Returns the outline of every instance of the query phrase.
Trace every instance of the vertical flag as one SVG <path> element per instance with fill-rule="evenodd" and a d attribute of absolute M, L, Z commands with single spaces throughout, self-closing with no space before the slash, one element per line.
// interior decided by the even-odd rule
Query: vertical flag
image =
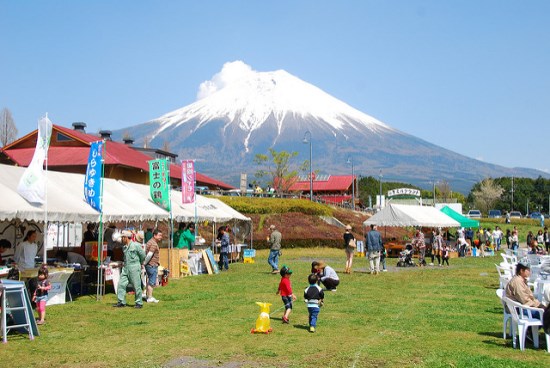
<path fill-rule="evenodd" d="M 186 160 L 182 162 L 182 203 L 186 204 L 187 203 L 191 203 L 195 202 L 195 179 L 194 160 Z"/>
<path fill-rule="evenodd" d="M 91 144 L 85 178 L 84 187 L 84 196 L 86 201 L 91 207 L 100 212 L 102 211 L 101 194 L 101 186 L 103 158 L 103 141 L 98 141 Z"/>
<path fill-rule="evenodd" d="M 48 119 L 47 114 L 38 121 L 38 132 L 36 145 L 32 160 L 20 179 L 17 189 L 18 193 L 29 202 L 43 204 L 45 201 L 46 181 L 43 168 L 49 146 L 52 129 L 52 122 Z"/>
<path fill-rule="evenodd" d="M 154 202 L 165 210 L 170 211 L 171 207 L 169 192 L 170 174 L 169 161 L 165 159 L 149 160 L 149 170 L 150 192 L 151 198 Z"/>

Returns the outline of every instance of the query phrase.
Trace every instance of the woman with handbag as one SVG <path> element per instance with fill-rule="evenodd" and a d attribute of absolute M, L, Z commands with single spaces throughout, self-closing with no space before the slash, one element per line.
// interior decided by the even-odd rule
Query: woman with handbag
<path fill-rule="evenodd" d="M 356 247 L 356 241 L 354 236 L 351 232 L 351 225 L 346 225 L 346 230 L 343 236 L 346 255 L 346 263 L 345 274 L 352 274 L 352 268 L 353 258 Z"/>

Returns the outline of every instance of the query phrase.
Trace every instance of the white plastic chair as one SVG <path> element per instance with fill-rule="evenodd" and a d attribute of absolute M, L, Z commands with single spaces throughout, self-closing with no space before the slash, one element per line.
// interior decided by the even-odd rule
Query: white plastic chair
<path fill-rule="evenodd" d="M 499 274 L 500 288 L 504 289 L 509 280 L 512 278 L 512 273 L 510 268 L 506 266 L 503 266 L 495 264 L 496 269 Z"/>
<path fill-rule="evenodd" d="M 514 349 L 516 346 L 516 335 L 518 335 L 520 348 L 521 351 L 525 350 L 525 340 L 528 328 L 531 327 L 534 347 L 539 348 L 539 328 L 543 326 L 542 317 L 545 309 L 540 308 L 528 307 L 514 301 L 504 296 L 503 298 L 505 301 L 512 318 L 512 336 Z M 550 344 L 550 336 L 545 333 L 547 346 Z M 536 319 L 533 315 L 535 311 L 539 313 L 539 315 Z"/>
<path fill-rule="evenodd" d="M 512 336 L 513 332 L 512 322 L 511 318 L 512 318 L 511 314 L 508 311 L 506 307 L 506 303 L 503 298 L 504 298 L 505 294 L 505 290 L 501 288 L 496 290 L 496 293 L 500 300 L 503 307 L 503 339 L 507 339 L 507 327 L 509 323 L 509 335 Z"/>
<path fill-rule="evenodd" d="M 536 266 L 538 266 L 540 263 L 540 257 L 536 254 L 529 254 L 528 253 L 527 258 L 531 267 Z"/>

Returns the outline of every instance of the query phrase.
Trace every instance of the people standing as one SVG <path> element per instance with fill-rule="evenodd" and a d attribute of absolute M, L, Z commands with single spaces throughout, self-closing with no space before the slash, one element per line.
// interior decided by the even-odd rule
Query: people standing
<path fill-rule="evenodd" d="M 157 284 L 159 261 L 160 263 L 159 252 L 159 244 L 163 237 L 163 233 L 156 227 L 152 232 L 152 238 L 146 243 L 146 247 L 145 252 L 146 256 L 143 264 L 144 264 L 147 277 L 146 294 L 146 299 L 147 303 L 157 303 L 160 301 L 153 297 L 153 290 Z"/>
<path fill-rule="evenodd" d="M 272 274 L 276 274 L 279 273 L 279 269 L 278 265 L 281 246 L 282 234 L 277 230 L 275 225 L 271 224 L 269 228 L 270 234 L 267 238 L 267 241 L 270 246 L 270 251 L 268 259 L 268 263 L 272 266 Z"/>
<path fill-rule="evenodd" d="M 350 274 L 352 273 L 352 267 L 354 254 L 356 247 L 355 238 L 351 231 L 352 227 L 348 224 L 345 228 L 345 232 L 343 236 L 346 255 L 346 260 L 345 273 Z"/>
<path fill-rule="evenodd" d="M 220 243 L 220 261 L 219 265 L 220 271 L 223 269 L 228 270 L 229 266 L 229 259 L 228 255 L 229 251 L 230 239 L 228 232 L 228 227 L 226 226 L 219 227 L 217 239 Z"/>
<path fill-rule="evenodd" d="M 497 251 L 499 251 L 501 250 L 501 246 L 503 234 L 499 226 L 496 226 L 495 229 L 492 234 L 494 243 Z"/>
<path fill-rule="evenodd" d="M 36 230 L 29 230 L 26 234 L 22 242 L 18 246 L 15 252 L 14 259 L 18 266 L 19 270 L 23 271 L 23 270 L 35 268 L 35 258 L 37 254 L 38 250 L 38 246 L 36 242 L 37 235 Z"/>
<path fill-rule="evenodd" d="M 417 229 L 416 232 L 415 236 L 412 242 L 413 247 L 414 247 L 418 250 L 419 258 L 419 264 L 421 267 L 426 265 L 425 256 L 425 248 L 426 248 L 424 235 L 421 230 L 422 229 Z"/>
<path fill-rule="evenodd" d="M 113 239 L 113 235 L 116 229 L 116 225 L 112 223 L 110 223 L 104 233 L 103 241 L 105 242 L 106 240 L 107 244 L 107 256 L 112 257 L 113 257 L 115 244 L 116 243 Z"/>
<path fill-rule="evenodd" d="M 515 226 L 512 232 L 511 241 L 512 250 L 515 256 L 516 255 L 517 257 L 519 245 L 519 241 L 518 232 Z"/>
<path fill-rule="evenodd" d="M 448 261 L 450 257 L 449 249 L 447 245 L 448 244 L 443 244 L 441 248 L 441 252 L 442 264 L 440 264 L 440 266 L 445 264 L 446 261 L 447 265 L 448 267 L 449 265 L 449 261 Z"/>
<path fill-rule="evenodd" d="M 308 277 L 308 281 L 309 285 L 304 291 L 304 298 L 307 305 L 309 317 L 309 332 L 314 333 L 316 332 L 317 321 L 320 310 L 320 308 L 323 304 L 324 300 L 324 291 L 317 284 L 317 275 L 312 273 Z"/>
<path fill-rule="evenodd" d="M 7 259 L 4 259 L 2 255 L 6 251 L 11 249 L 11 243 L 9 240 L 5 239 L 0 239 L 0 265 L 7 265 L 8 263 Z"/>
<path fill-rule="evenodd" d="M 438 266 L 441 266 L 441 257 L 440 253 L 444 244 L 443 238 L 441 235 L 441 231 L 437 231 L 432 244 L 432 254 L 431 256 L 432 262 L 433 265 L 436 257 L 438 261 Z M 464 240 L 464 238 L 461 239 Z"/>
<path fill-rule="evenodd" d="M 192 250 L 195 243 L 196 238 L 195 237 L 195 223 L 191 222 L 187 225 L 187 226 L 185 230 L 183 231 L 179 237 L 178 243 L 177 246 L 175 245 L 176 248 L 181 249 L 187 248 L 188 250 Z"/>
<path fill-rule="evenodd" d="M 288 324 L 289 322 L 289 317 L 293 306 L 292 302 L 297 299 L 293 293 L 290 278 L 293 273 L 291 269 L 286 266 L 283 266 L 280 271 L 281 278 L 276 295 L 280 295 L 282 299 L 284 306 L 285 310 L 284 314 L 282 318 L 282 322 Z"/>
<path fill-rule="evenodd" d="M 124 263 L 121 273 L 117 289 L 117 296 L 118 302 L 113 307 L 126 307 L 126 288 L 130 282 L 135 287 L 135 308 L 142 308 L 142 303 L 141 268 L 146 256 L 144 251 L 139 243 L 132 241 L 132 232 L 128 230 L 123 230 L 121 234 L 121 241 L 123 245 Z"/>
<path fill-rule="evenodd" d="M 48 298 L 48 291 L 51 290 L 51 284 L 48 278 L 49 274 L 48 269 L 46 265 L 43 265 L 39 268 L 37 277 L 38 279 L 37 287 L 34 293 L 33 300 L 36 304 L 36 308 L 39 316 L 36 323 L 39 325 L 45 324 L 46 309 L 46 305 Z"/>
<path fill-rule="evenodd" d="M 546 226 L 544 229 L 543 237 L 544 235 L 544 242 L 545 248 L 547 253 L 550 253 L 550 235 Z"/>
<path fill-rule="evenodd" d="M 367 255 L 369 260 L 370 268 L 370 273 L 375 275 L 379 274 L 380 270 L 380 252 L 383 246 L 381 235 L 378 231 L 376 225 L 372 224 L 370 225 L 371 229 L 366 236 L 366 243 Z"/>

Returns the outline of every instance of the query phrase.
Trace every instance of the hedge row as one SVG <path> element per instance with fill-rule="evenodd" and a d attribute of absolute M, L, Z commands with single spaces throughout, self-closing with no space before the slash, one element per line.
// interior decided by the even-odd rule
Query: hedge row
<path fill-rule="evenodd" d="M 217 198 L 241 213 L 248 214 L 277 214 L 293 212 L 299 212 L 306 215 L 325 216 L 332 216 L 332 207 L 307 200 L 301 199 L 262 198 L 248 197 L 226 197 L 222 196 Z"/>

